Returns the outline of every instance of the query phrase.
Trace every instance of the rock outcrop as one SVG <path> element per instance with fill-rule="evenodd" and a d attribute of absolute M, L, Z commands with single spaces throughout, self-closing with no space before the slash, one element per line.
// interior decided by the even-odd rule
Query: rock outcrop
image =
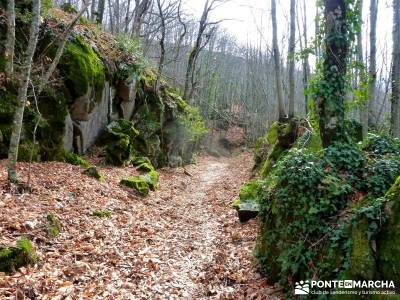
<path fill-rule="evenodd" d="M 32 136 L 33 128 L 38 116 L 33 99 L 29 99 L 25 116 L 20 155 L 21 160 L 28 159 L 31 149 L 35 149 L 34 158 L 42 160 L 63 160 L 66 152 L 84 153 L 96 143 L 113 122 L 124 120 L 130 123 L 138 132 L 133 145 L 135 153 L 142 156 L 148 156 L 156 167 L 170 164 L 175 166 L 177 160 L 183 163 L 189 163 L 198 146 L 199 139 L 205 130 L 204 124 L 198 112 L 184 101 L 175 90 L 162 80 L 159 88 L 155 88 L 156 74 L 142 62 L 138 49 L 130 47 L 131 41 L 126 38 L 117 39 L 110 34 L 99 31 L 96 25 L 82 19 L 68 38 L 63 55 L 50 82 L 38 98 L 38 107 L 42 117 L 37 134 L 38 145 L 32 145 Z M 48 66 L 55 54 L 59 38 L 73 17 L 70 13 L 57 9 L 49 9 L 46 19 L 42 23 L 38 47 L 35 57 L 35 65 L 39 70 L 41 65 Z M 16 103 L 16 91 L 17 83 L 12 81 L 1 82 L 0 96 L 2 100 L 0 104 L 0 158 L 6 157 L 11 131 L 11 124 Z M 17 24 L 17 50 L 29 27 L 18 19 Z M 5 58 L 2 55 L 5 36 L 5 22 L 2 18 L 0 22 L 0 61 Z M 37 83 L 40 79 L 40 74 L 33 74 L 32 80 Z M 116 164 L 127 163 L 122 156 Z M 5 66 L 0 63 L 0 73 Z M 17 57 L 23 54 L 17 51 Z"/>

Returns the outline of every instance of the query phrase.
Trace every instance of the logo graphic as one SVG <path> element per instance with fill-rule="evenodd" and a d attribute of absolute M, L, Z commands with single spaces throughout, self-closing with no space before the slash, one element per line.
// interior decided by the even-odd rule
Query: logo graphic
<path fill-rule="evenodd" d="M 295 285 L 295 295 L 308 295 L 310 291 L 310 285 L 308 280 L 304 281 L 296 282 Z"/>

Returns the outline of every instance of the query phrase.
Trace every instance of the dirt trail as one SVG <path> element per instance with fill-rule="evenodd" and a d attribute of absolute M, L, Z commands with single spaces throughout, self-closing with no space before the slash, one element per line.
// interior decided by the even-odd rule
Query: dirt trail
<path fill-rule="evenodd" d="M 40 264 L 19 271 L 11 276 L 0 275 L 0 298 L 22 296 L 34 299 L 79 299 L 239 299 L 277 299 L 278 295 L 270 296 L 274 290 L 267 286 L 254 267 L 251 254 L 257 233 L 257 221 L 252 221 L 243 225 L 237 221 L 236 212 L 229 206 L 237 195 L 240 186 L 250 176 L 251 158 L 247 152 L 228 158 L 199 157 L 197 164 L 178 169 L 161 169 L 159 190 L 143 199 L 118 184 L 120 177 L 134 173 L 134 168 L 100 168 L 106 179 L 106 183 L 100 183 L 83 175 L 78 167 L 57 163 L 34 164 L 33 194 L 27 195 L 16 195 L 8 192 L 5 181 L 5 162 L 0 162 L 0 243 L 13 243 L 19 235 L 26 234 L 32 238 L 40 254 Z M 58 215 L 63 225 L 63 232 L 55 239 L 50 239 L 46 236 L 43 225 L 47 211 L 53 211 Z M 112 217 L 103 219 L 92 217 L 90 213 L 99 209 L 112 211 Z M 24 175 L 27 165 L 20 164 L 20 172 Z"/>

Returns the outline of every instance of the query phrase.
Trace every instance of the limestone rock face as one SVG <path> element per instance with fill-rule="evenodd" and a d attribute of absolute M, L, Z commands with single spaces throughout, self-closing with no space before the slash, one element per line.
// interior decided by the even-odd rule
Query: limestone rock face
<path fill-rule="evenodd" d="M 83 154 L 95 143 L 97 139 L 109 122 L 110 117 L 109 114 L 109 108 L 112 102 L 110 95 L 112 95 L 112 88 L 108 82 L 105 81 L 101 99 L 90 112 L 88 105 L 82 105 L 79 107 L 83 110 L 78 112 L 75 107 L 75 114 L 72 112 L 72 118 L 75 128 L 75 138 L 74 136 L 75 149 L 78 153 Z M 85 99 L 77 99 L 75 103 L 81 101 L 85 103 L 89 103 L 92 101 Z M 84 116 L 84 118 L 80 117 Z"/>

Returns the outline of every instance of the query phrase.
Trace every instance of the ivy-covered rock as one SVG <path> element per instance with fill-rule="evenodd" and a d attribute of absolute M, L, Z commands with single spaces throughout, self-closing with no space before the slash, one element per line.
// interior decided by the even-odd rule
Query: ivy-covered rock
<path fill-rule="evenodd" d="M 383 280 L 385 278 L 399 282 L 400 280 L 400 177 L 398 177 L 396 181 L 387 193 L 385 197 L 387 198 L 388 202 L 386 205 L 385 210 L 388 216 L 388 221 L 383 227 L 378 237 L 377 246 L 378 244 L 378 251 L 377 253 L 378 263 L 377 263 L 380 276 Z"/>
<path fill-rule="evenodd" d="M 374 141 L 368 140 L 362 149 L 356 144 L 336 143 L 321 151 L 313 151 L 303 144 L 308 139 L 304 133 L 291 147 L 284 156 L 281 156 L 267 175 L 258 181 L 258 186 L 251 182 L 241 189 L 241 199 L 259 197 L 261 227 L 260 236 L 257 243 L 256 252 L 261 268 L 271 282 L 280 281 L 289 293 L 293 288 L 287 278 L 296 281 L 308 278 L 316 278 L 321 280 L 334 278 L 375 280 L 382 279 L 398 280 L 399 271 L 396 252 L 400 252 L 396 247 L 400 230 L 397 213 L 400 209 L 397 205 L 399 178 L 386 195 L 384 194 L 400 173 L 395 140 L 386 138 L 374 137 Z M 391 146 L 392 150 L 388 151 L 378 145 L 382 143 Z"/>
<path fill-rule="evenodd" d="M 31 265 L 35 264 L 37 261 L 37 257 L 35 249 L 31 242 L 26 238 L 20 238 L 17 242 L 16 246 L 10 246 L 8 247 L 0 246 L 0 272 L 10 273 L 24 266 Z"/>

